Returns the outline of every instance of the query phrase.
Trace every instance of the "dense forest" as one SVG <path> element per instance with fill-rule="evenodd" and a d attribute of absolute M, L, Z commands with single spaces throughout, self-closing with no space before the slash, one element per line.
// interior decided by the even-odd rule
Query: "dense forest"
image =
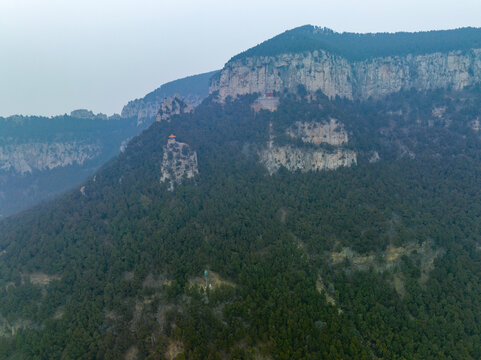
<path fill-rule="evenodd" d="M 363 34 L 346 32 L 338 33 L 327 28 L 320 28 L 309 25 L 305 25 L 285 32 L 233 57 L 231 61 L 240 60 L 248 57 L 273 56 L 288 53 L 297 53 L 310 52 L 316 50 L 324 50 L 344 57 L 350 60 L 359 61 L 376 57 L 401 56 L 409 54 L 418 55 L 439 52 L 447 52 L 455 50 L 468 51 L 481 48 L 481 28 L 463 28 L 451 30 L 440 30 L 436 31 Z"/>
<path fill-rule="evenodd" d="M 322 94 L 306 97 L 304 92 L 283 95 L 277 112 L 251 110 L 255 94 L 221 104 L 208 97 L 193 113 L 174 117 L 170 123 L 156 123 L 129 143 L 126 151 L 106 165 L 79 189 L 0 223 L 0 358 L 22 359 L 117 359 L 125 357 L 146 359 L 478 359 L 481 352 L 481 138 L 475 123 L 481 112 L 479 87 L 462 91 L 406 92 L 363 103 L 339 99 L 331 101 Z M 282 168 L 271 176 L 258 160 L 258 152 L 274 133 L 279 144 L 296 141 L 283 136 L 295 120 L 324 121 L 332 117 L 343 123 L 350 138 L 348 146 L 358 154 L 357 165 L 332 171 L 290 173 Z M 172 132 L 198 153 L 199 175 L 169 191 L 159 180 L 164 145 Z M 380 158 L 372 162 L 374 151 Z"/>

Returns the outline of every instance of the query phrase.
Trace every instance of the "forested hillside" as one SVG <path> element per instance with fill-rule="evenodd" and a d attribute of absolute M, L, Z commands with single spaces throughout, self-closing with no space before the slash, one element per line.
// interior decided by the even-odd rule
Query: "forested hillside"
<path fill-rule="evenodd" d="M 141 359 L 478 359 L 481 352 L 481 145 L 479 126 L 481 90 L 396 93 L 381 100 L 362 102 L 329 99 L 322 94 L 306 94 L 301 87 L 297 94 L 283 94 L 276 112 L 252 110 L 255 94 L 221 104 L 208 97 L 193 113 L 173 117 L 171 122 L 156 123 L 129 143 L 128 148 L 77 189 L 53 201 L 0 223 L 0 357 L 20 359 L 118 359 L 125 356 Z M 284 167 L 271 175 L 259 160 L 259 152 L 267 146 L 289 146 L 307 150 L 314 146 L 286 135 L 297 121 L 324 122 L 333 118 L 343 125 L 350 140 L 345 147 L 357 153 L 357 164 L 331 171 L 288 172 Z M 168 185 L 159 181 L 164 148 L 170 133 L 197 152 L 199 174 L 168 191 Z M 332 145 L 323 144 L 324 151 L 334 151 Z"/>
<path fill-rule="evenodd" d="M 345 32 L 339 33 L 327 28 L 322 28 L 309 25 L 305 25 L 285 32 L 233 57 L 231 61 L 237 60 L 249 57 L 272 56 L 288 53 L 300 53 L 308 51 L 323 50 L 339 55 L 354 61 L 360 61 L 376 57 L 419 55 L 439 52 L 443 53 L 456 50 L 465 51 L 481 48 L 481 28 L 462 28 L 450 30 L 425 31 L 421 32 L 375 33 L 362 34 Z"/>

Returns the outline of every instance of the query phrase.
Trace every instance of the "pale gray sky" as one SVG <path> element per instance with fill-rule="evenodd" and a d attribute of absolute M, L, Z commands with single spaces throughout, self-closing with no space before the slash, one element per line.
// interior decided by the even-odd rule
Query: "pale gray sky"
<path fill-rule="evenodd" d="M 481 0 L 334 0 L 330 1 L 318 0 L 273 1 L 269 0 L 54 0 L 0 0 L 0 117 L 15 114 L 50 115 L 68 113 L 73 109 L 84 108 L 109 114 L 121 111 L 122 106 L 130 100 L 143 96 L 165 82 L 186 76 L 218 69 L 232 56 L 288 29 L 307 24 L 326 26 L 338 31 L 370 32 L 445 29 L 468 26 L 481 27 Z"/>

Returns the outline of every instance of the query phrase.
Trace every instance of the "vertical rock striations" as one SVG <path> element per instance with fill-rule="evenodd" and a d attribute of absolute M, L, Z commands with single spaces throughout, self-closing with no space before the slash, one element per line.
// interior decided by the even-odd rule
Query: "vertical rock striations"
<path fill-rule="evenodd" d="M 210 88 L 211 93 L 218 92 L 219 99 L 222 101 L 229 96 L 235 97 L 243 94 L 290 91 L 294 93 L 301 84 L 310 92 L 321 91 L 331 98 L 337 96 L 350 99 L 366 99 L 370 97 L 379 97 L 392 93 L 413 88 L 420 90 L 428 90 L 450 87 L 457 90 L 481 81 L 481 49 L 473 49 L 468 51 L 451 51 L 444 53 L 439 52 L 421 55 L 392 56 L 372 58 L 360 61 L 350 61 L 344 57 L 321 50 L 299 53 L 290 53 L 273 56 L 250 57 L 233 60 L 227 63 L 219 76 L 213 78 Z"/>
<path fill-rule="evenodd" d="M 156 121 L 166 121 L 170 120 L 173 115 L 179 115 L 192 112 L 194 108 L 188 101 L 184 100 L 177 94 L 172 97 L 164 99 L 156 116 Z"/>
<path fill-rule="evenodd" d="M 342 167 L 348 167 L 357 164 L 357 155 L 354 151 L 344 148 L 348 141 L 348 136 L 342 124 L 331 118 L 328 122 L 297 122 L 290 128 L 286 132 L 291 138 L 300 140 L 305 143 L 312 146 L 300 147 L 291 144 L 280 146 L 275 144 L 273 136 L 269 142 L 268 146 L 259 153 L 260 161 L 267 169 L 271 175 L 278 171 L 280 167 L 284 167 L 290 171 L 300 171 L 304 172 L 308 171 L 333 170 Z M 330 150 L 320 147 L 321 144 L 327 144 L 335 148 Z"/>

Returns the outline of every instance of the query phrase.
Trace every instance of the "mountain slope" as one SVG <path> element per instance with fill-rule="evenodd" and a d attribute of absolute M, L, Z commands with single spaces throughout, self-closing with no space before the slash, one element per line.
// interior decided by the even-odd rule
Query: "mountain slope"
<path fill-rule="evenodd" d="M 478 359 L 481 352 L 481 197 L 481 132 L 481 88 L 477 86 L 400 91 L 360 101 L 316 91 L 301 86 L 259 98 L 256 92 L 220 99 L 214 93 L 192 111 L 173 115 L 166 121 L 156 122 L 129 143 L 126 150 L 74 190 L 54 200 L 0 222 L 0 358 L 61 359 L 307 359 Z"/>
<path fill-rule="evenodd" d="M 250 108 L 255 96 L 222 105 L 207 100 L 194 113 L 178 116 L 169 123 L 156 123 L 128 146 L 127 150 L 84 184 L 84 196 L 78 190 L 19 218 L 12 218 L 0 224 L 2 292 L 0 307 L 5 331 L 16 332 L 15 337 L 3 337 L 2 356 L 24 356 L 28 358 L 120 358 L 127 353 L 161 358 L 183 354 L 188 358 L 307 358 L 475 358 L 479 351 L 479 302 L 472 302 L 481 295 L 478 245 L 480 237 L 479 160 L 481 149 L 479 134 L 472 126 L 472 115 L 479 112 L 479 88 L 459 93 L 401 93 L 381 101 L 360 104 L 343 100 L 332 102 L 321 94 L 309 102 L 297 94 L 283 98 L 277 112 L 255 112 Z M 358 154 L 358 165 L 325 172 L 291 173 L 282 169 L 270 176 L 257 155 L 271 141 L 308 151 L 318 147 L 334 152 L 330 144 L 316 145 L 288 136 L 288 130 L 298 121 L 322 122 L 331 117 L 343 124 L 350 139 L 349 147 Z M 168 184 L 160 183 L 163 148 L 171 132 L 197 152 L 199 174 L 168 192 Z M 375 163 L 369 162 L 375 150 L 381 159 Z"/>

